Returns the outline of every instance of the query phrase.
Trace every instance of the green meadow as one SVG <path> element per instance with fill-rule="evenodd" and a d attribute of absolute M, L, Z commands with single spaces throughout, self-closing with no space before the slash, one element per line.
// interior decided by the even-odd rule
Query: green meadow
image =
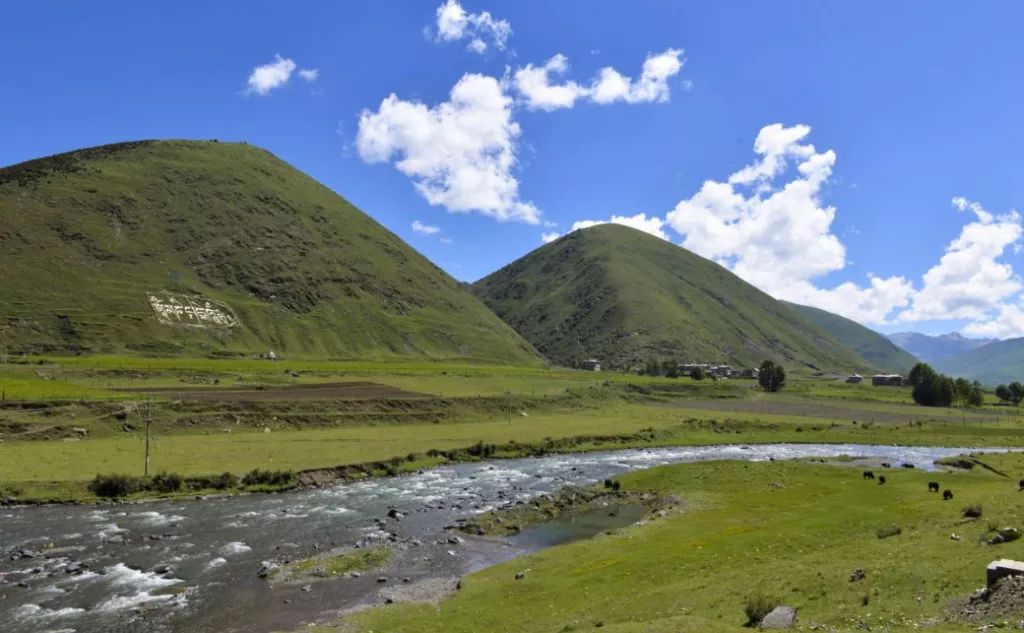
<path fill-rule="evenodd" d="M 985 567 L 992 559 L 1024 556 L 1023 543 L 982 544 L 992 527 L 1023 527 L 1024 494 L 1017 492 L 1017 481 L 978 467 L 969 472 L 889 471 L 885 486 L 861 478 L 861 469 L 794 462 L 757 463 L 710 462 L 670 466 L 632 473 L 619 478 L 625 490 L 675 495 L 682 499 L 682 510 L 638 525 L 494 566 L 461 579 L 461 590 L 437 605 L 388 605 L 353 615 L 321 631 L 420 633 L 498 631 L 525 633 L 600 630 L 618 633 L 678 633 L 682 631 L 737 631 L 746 623 L 744 607 L 753 596 L 797 608 L 799 630 L 960 631 L 977 627 L 957 621 L 956 604 L 985 583 Z M 1017 455 L 983 456 L 986 464 L 1015 475 L 1024 471 L 1024 457 Z M 926 489 L 932 479 L 955 491 L 951 502 Z M 981 505 L 981 518 L 963 518 L 966 505 Z M 850 580 L 855 569 L 863 569 L 864 579 Z"/>

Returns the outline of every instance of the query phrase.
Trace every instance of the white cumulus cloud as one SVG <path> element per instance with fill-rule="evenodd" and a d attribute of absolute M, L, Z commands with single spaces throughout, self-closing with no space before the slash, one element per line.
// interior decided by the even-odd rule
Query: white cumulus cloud
<path fill-rule="evenodd" d="M 623 75 L 611 67 L 606 67 L 601 70 L 598 78 L 591 87 L 590 97 L 594 102 L 604 104 L 623 100 L 627 103 L 664 102 L 668 100 L 670 92 L 668 84 L 668 80 L 680 71 L 684 62 L 682 49 L 668 49 L 662 53 L 648 56 L 643 65 L 640 78 L 635 81 Z"/>
<path fill-rule="evenodd" d="M 939 262 L 923 275 L 923 287 L 915 294 L 912 305 L 898 316 L 902 321 L 920 321 L 934 319 L 968 319 L 981 322 L 973 324 L 968 330 L 975 334 L 986 329 L 991 330 L 1013 328 L 1016 306 L 1003 306 L 1004 302 L 1020 292 L 1024 287 L 1010 264 L 999 261 L 1009 247 L 1017 244 L 1022 236 L 1021 216 L 1015 211 L 997 215 L 985 210 L 980 204 L 958 197 L 951 202 L 959 211 L 973 213 L 977 218 L 963 227 L 959 236 L 949 244 Z M 1003 321 L 989 319 L 989 314 L 998 310 Z"/>
<path fill-rule="evenodd" d="M 684 237 L 683 246 L 725 265 L 746 280 L 776 297 L 817 306 L 867 323 L 885 323 L 893 311 L 907 305 L 913 285 L 901 277 L 882 278 L 870 277 L 867 287 L 848 282 L 831 289 L 820 288 L 812 281 L 821 276 L 843 269 L 846 263 L 845 247 L 831 231 L 836 209 L 821 201 L 821 189 L 831 176 L 837 155 L 831 150 L 820 152 L 805 140 L 811 130 L 805 124 L 789 127 L 774 123 L 761 129 L 753 146 L 758 158 L 751 164 L 730 175 L 724 182 L 709 180 L 690 198 L 680 201 L 666 217 L 667 224 Z"/>
<path fill-rule="evenodd" d="M 514 76 L 514 80 L 517 91 L 524 97 L 528 108 L 549 111 L 561 108 L 572 108 L 577 99 L 588 94 L 589 90 L 573 81 L 569 81 L 562 84 L 551 84 L 551 75 L 561 75 L 568 71 L 569 67 L 567 57 L 557 53 L 542 66 L 536 67 L 531 64 L 517 70 Z"/>
<path fill-rule="evenodd" d="M 476 74 L 465 74 L 452 89 L 449 100 L 433 107 L 414 101 L 404 101 L 393 94 L 384 99 L 376 111 L 364 110 L 360 116 L 356 144 L 360 157 L 368 163 L 394 162 L 395 167 L 414 181 L 417 190 L 431 205 L 440 205 L 452 212 L 478 212 L 503 221 L 520 221 L 532 224 L 540 223 L 540 212 L 532 203 L 519 199 L 519 181 L 512 173 L 517 163 L 516 142 L 521 130 L 512 115 L 512 99 L 505 94 L 501 82 L 492 77 Z"/>
<path fill-rule="evenodd" d="M 514 75 L 514 85 L 529 109 L 550 111 L 556 109 L 573 107 L 578 99 L 586 98 L 595 103 L 608 104 L 622 101 L 630 104 L 668 101 L 670 94 L 669 79 L 679 73 L 685 61 L 682 49 L 668 49 L 662 53 L 649 55 L 644 63 L 640 78 L 635 81 L 611 67 L 604 67 L 595 79 L 585 86 L 571 80 L 555 84 L 554 79 L 567 73 L 569 69 L 567 56 L 558 53 L 541 66 L 528 65 L 517 70 Z"/>
<path fill-rule="evenodd" d="M 468 13 L 457 0 L 447 0 L 436 9 L 436 40 L 441 41 L 455 41 L 469 38 L 468 50 L 480 54 L 487 52 L 489 40 L 498 50 L 504 50 L 508 39 L 512 33 L 511 24 L 506 20 L 494 18 L 489 12 Z"/>
<path fill-rule="evenodd" d="M 312 83 L 318 79 L 319 75 L 319 69 L 313 68 L 315 69 L 300 69 L 298 73 L 301 79 L 307 82 Z"/>
<path fill-rule="evenodd" d="M 436 226 L 424 224 L 418 220 L 412 221 L 411 227 L 414 232 L 426 235 L 433 235 L 438 233 L 442 230 Z"/>
<path fill-rule="evenodd" d="M 287 84 L 296 68 L 296 64 L 291 58 L 284 58 L 278 54 L 273 62 L 256 67 L 252 70 L 248 79 L 248 92 L 257 94 L 261 96 L 265 96 L 274 90 Z"/>
<path fill-rule="evenodd" d="M 549 243 L 558 239 L 562 235 L 557 232 L 545 232 L 541 234 L 541 239 L 544 244 Z"/>

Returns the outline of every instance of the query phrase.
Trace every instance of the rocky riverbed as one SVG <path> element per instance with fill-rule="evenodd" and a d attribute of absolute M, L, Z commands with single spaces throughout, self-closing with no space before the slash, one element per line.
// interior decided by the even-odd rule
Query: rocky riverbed
<path fill-rule="evenodd" d="M 445 466 L 415 474 L 281 494 L 128 505 L 0 508 L 0 621 L 8 633 L 253 632 L 296 629 L 306 623 L 328 619 L 343 611 L 399 600 L 437 601 L 467 573 L 525 553 L 636 522 L 644 509 L 628 504 L 610 511 L 602 509 L 527 526 L 520 533 L 496 538 L 468 535 L 449 528 L 497 508 L 509 508 L 568 486 L 589 486 L 631 470 L 672 463 L 717 459 L 763 460 L 856 454 L 931 469 L 935 459 L 967 452 L 960 448 L 778 444 L 770 445 L 685 447 L 574 454 Z M 316 573 L 316 565 L 298 582 L 274 582 L 272 570 L 309 559 L 386 546 L 390 554 L 379 568 L 336 574 Z"/>

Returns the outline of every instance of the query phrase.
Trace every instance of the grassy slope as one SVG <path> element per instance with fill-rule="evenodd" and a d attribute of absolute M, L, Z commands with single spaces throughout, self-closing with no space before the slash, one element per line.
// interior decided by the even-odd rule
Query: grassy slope
<path fill-rule="evenodd" d="M 742 630 L 746 597 L 761 591 L 799 609 L 799 622 L 805 627 L 815 623 L 825 630 L 974 630 L 945 621 L 947 603 L 984 585 L 986 564 L 994 558 L 1020 558 L 1024 550 L 1022 542 L 989 547 L 977 543 L 990 523 L 1019 527 L 1024 498 L 1017 492 L 1016 475 L 1024 469 L 1024 457 L 1015 455 L 982 458 L 1014 476 L 1008 480 L 981 469 L 957 474 L 891 471 L 886 486 L 862 480 L 859 469 L 794 463 L 760 463 L 720 462 L 662 467 L 621 477 L 625 489 L 680 495 L 685 511 L 642 525 L 505 563 L 461 579 L 463 589 L 438 606 L 392 605 L 348 617 L 349 630 L 404 633 L 500 631 L 511 632 L 603 630 L 618 633 L 664 633 Z M 926 483 L 934 479 L 955 491 L 955 500 L 944 503 L 938 494 L 926 492 Z M 961 520 L 961 507 L 981 503 L 985 514 L 981 520 Z M 880 540 L 876 530 L 896 523 L 901 534 Z M 851 583 L 849 574 L 860 567 L 867 578 Z M 523 569 L 529 570 L 521 581 L 513 577 Z"/>
<path fill-rule="evenodd" d="M 1024 380 L 1024 337 L 991 343 L 957 355 L 942 358 L 935 361 L 934 365 L 943 372 L 953 375 L 979 381 L 987 385 L 994 385 Z"/>
<path fill-rule="evenodd" d="M 0 351 L 52 351 L 190 353 L 275 351 L 310 357 L 371 358 L 406 357 L 462 359 L 515 364 L 540 362 L 531 347 L 444 272 L 341 197 L 267 152 L 245 144 L 162 140 L 106 146 L 40 159 L 0 169 L 0 341 Z M 148 306 L 147 292 L 165 290 L 200 295 L 229 303 L 244 325 L 229 332 L 176 328 L 159 324 Z"/>
<path fill-rule="evenodd" d="M 817 325 L 828 332 L 842 344 L 856 352 L 870 364 L 887 371 L 904 373 L 909 371 L 918 361 L 914 356 L 902 349 L 882 335 L 856 322 L 817 308 L 786 302 L 792 308 L 807 320 Z"/>
<path fill-rule="evenodd" d="M 552 361 L 570 365 L 594 356 L 614 366 L 628 368 L 652 358 L 710 362 L 726 361 L 751 367 L 770 357 L 791 369 L 816 370 L 866 369 L 866 362 L 816 325 L 718 265 L 670 243 L 631 228 L 608 224 L 577 231 L 542 247 L 473 285 L 476 294 Z"/>

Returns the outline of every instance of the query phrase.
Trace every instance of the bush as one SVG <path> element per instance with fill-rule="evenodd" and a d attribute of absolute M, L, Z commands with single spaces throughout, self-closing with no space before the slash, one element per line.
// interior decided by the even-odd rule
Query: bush
<path fill-rule="evenodd" d="M 980 518 L 982 515 L 982 506 L 979 504 L 974 504 L 963 508 L 962 513 L 963 517 L 968 518 Z"/>
<path fill-rule="evenodd" d="M 754 594 L 747 599 L 744 609 L 744 612 L 747 618 L 746 626 L 751 627 L 757 626 L 777 605 L 777 600 L 764 594 Z"/>
<path fill-rule="evenodd" d="M 265 470 L 261 470 L 257 468 L 247 473 L 242 479 L 242 484 L 246 486 L 260 485 L 281 486 L 291 484 L 295 477 L 293 471 L 281 470 L 277 471 Z"/>
<path fill-rule="evenodd" d="M 121 474 L 105 475 L 97 474 L 93 481 L 88 486 L 89 490 L 98 496 L 108 498 L 114 498 L 125 497 L 139 490 L 139 482 L 134 478 L 130 476 Z"/>
<path fill-rule="evenodd" d="M 186 480 L 188 487 L 192 490 L 214 489 L 219 490 L 224 490 L 237 487 L 239 482 L 238 478 L 229 472 L 225 472 L 220 475 L 192 477 Z"/>
<path fill-rule="evenodd" d="M 897 525 L 894 524 L 880 528 L 876 531 L 876 535 L 878 539 L 883 539 L 902 534 L 902 529 Z"/>
<path fill-rule="evenodd" d="M 176 473 L 159 473 L 152 478 L 147 487 L 148 490 L 163 493 L 170 493 L 179 491 L 182 487 L 185 479 L 180 475 Z"/>

